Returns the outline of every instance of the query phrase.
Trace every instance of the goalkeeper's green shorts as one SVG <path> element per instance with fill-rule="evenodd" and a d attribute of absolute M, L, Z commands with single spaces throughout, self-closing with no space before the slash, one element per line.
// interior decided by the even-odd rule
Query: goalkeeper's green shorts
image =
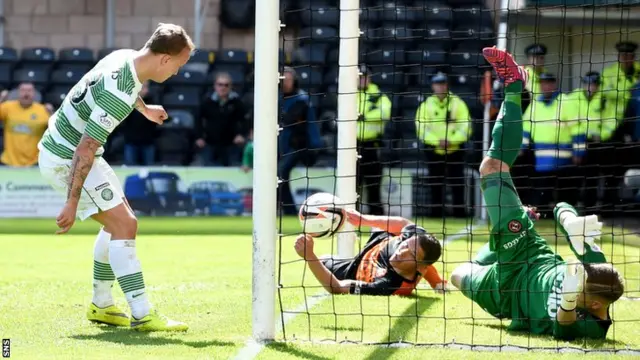
<path fill-rule="evenodd" d="M 499 288 L 499 282 L 497 274 L 497 267 L 493 263 L 492 265 L 480 266 L 474 271 L 463 278 L 461 284 L 461 290 L 463 294 L 477 304 L 487 312 L 497 318 L 503 318 L 507 316 L 500 308 L 505 309 L 505 303 L 501 304 L 502 300 Z"/>

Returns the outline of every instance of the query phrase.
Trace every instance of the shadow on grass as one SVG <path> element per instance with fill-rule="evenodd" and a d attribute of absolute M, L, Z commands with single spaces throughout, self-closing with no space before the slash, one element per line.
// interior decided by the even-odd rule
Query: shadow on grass
<path fill-rule="evenodd" d="M 118 344 L 129 345 L 161 346 L 164 345 L 182 345 L 194 348 L 218 347 L 235 346 L 235 343 L 227 341 L 209 340 L 211 341 L 186 341 L 179 338 L 166 337 L 158 336 L 159 333 L 152 333 L 138 332 L 123 328 L 100 326 L 101 333 L 88 335 L 74 335 L 68 337 L 77 340 L 88 340 L 109 342 Z M 176 335 L 181 333 L 175 332 Z"/>
<path fill-rule="evenodd" d="M 537 334 L 532 334 L 525 331 L 516 331 L 508 330 L 508 325 L 504 324 L 469 322 L 465 323 L 471 326 L 479 326 L 494 329 L 492 330 L 502 331 L 511 336 L 529 339 L 538 339 L 551 341 L 555 341 L 551 335 Z M 627 346 L 627 344 L 621 341 L 613 339 L 577 339 L 579 340 L 569 341 L 572 346 L 593 349 L 597 349 L 608 350 Z"/>
<path fill-rule="evenodd" d="M 332 358 L 317 355 L 311 352 L 305 351 L 298 348 L 291 344 L 274 342 L 275 343 L 270 343 L 265 346 L 272 350 L 282 353 L 288 354 L 302 359 L 319 360 L 331 360 Z"/>
<path fill-rule="evenodd" d="M 423 315 L 429 308 L 437 302 L 443 301 L 439 298 L 416 296 L 414 302 L 406 308 L 402 314 L 398 315 L 392 315 L 392 320 L 389 322 L 394 324 L 388 328 L 387 338 L 380 341 L 390 343 L 402 341 L 408 339 L 412 335 L 408 334 L 413 331 L 417 340 L 417 335 L 419 321 L 419 317 Z M 381 360 L 391 358 L 398 349 L 398 347 L 390 347 L 380 346 L 367 356 L 366 360 Z"/>

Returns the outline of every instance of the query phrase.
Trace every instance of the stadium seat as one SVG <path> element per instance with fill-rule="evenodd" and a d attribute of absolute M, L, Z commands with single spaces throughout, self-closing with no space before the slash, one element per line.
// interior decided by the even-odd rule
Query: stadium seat
<path fill-rule="evenodd" d="M 295 65 L 317 65 L 326 63 L 327 55 L 329 48 L 329 44 L 316 44 L 312 43 L 298 47 L 294 52 L 292 62 Z"/>
<path fill-rule="evenodd" d="M 483 57 L 480 53 L 481 49 L 471 49 L 464 46 L 459 46 L 454 50 L 450 52 L 449 57 L 452 66 L 458 66 L 477 67 L 480 65 L 484 65 L 486 64 Z"/>
<path fill-rule="evenodd" d="M 380 3 L 380 7 L 381 13 L 380 20 L 384 22 L 414 22 L 416 19 L 415 12 L 411 11 L 399 1 L 391 0 L 385 0 Z"/>
<path fill-rule="evenodd" d="M 426 98 L 422 93 L 418 92 L 413 92 L 409 93 L 398 94 L 398 104 L 400 108 L 404 111 L 411 111 L 415 112 L 419 106 Z"/>
<path fill-rule="evenodd" d="M 234 88 L 238 89 L 239 87 L 243 87 L 247 81 L 247 77 L 243 66 L 233 65 L 215 65 L 211 73 L 207 77 L 207 83 L 212 85 L 218 73 L 227 73 L 231 77 L 233 84 Z"/>
<path fill-rule="evenodd" d="M 421 67 L 417 67 L 410 72 L 408 76 L 412 79 L 411 83 L 419 87 L 421 91 L 425 92 L 431 92 L 431 79 L 435 73 L 439 70 L 437 67 L 423 66 Z"/>
<path fill-rule="evenodd" d="M 84 72 L 78 72 L 66 69 L 59 69 L 53 71 L 51 75 L 51 85 L 68 85 L 72 86 L 76 84 L 85 74 Z"/>
<path fill-rule="evenodd" d="M 312 88 L 317 88 L 323 84 L 323 73 L 321 69 L 317 68 L 313 68 L 309 66 L 304 66 L 302 67 L 296 67 L 295 69 L 298 75 L 299 84 L 302 89 L 308 90 Z"/>
<path fill-rule="evenodd" d="M 339 24 L 339 9 L 335 6 L 324 0 L 312 0 L 309 5 L 308 8 L 300 12 L 301 22 L 303 26 L 328 26 L 337 27 Z"/>
<path fill-rule="evenodd" d="M 93 51 L 88 48 L 64 48 L 59 51 L 58 56 L 58 63 L 73 63 L 92 64 L 95 62 L 94 55 Z"/>
<path fill-rule="evenodd" d="M 12 74 L 13 66 L 12 64 L 4 63 L 0 63 L 0 85 L 3 89 L 7 89 L 11 86 L 12 82 Z"/>
<path fill-rule="evenodd" d="M 163 127 L 172 128 L 182 128 L 193 129 L 195 126 L 195 120 L 194 116 L 191 112 L 183 110 L 177 109 L 173 109 L 171 110 L 167 110 L 167 114 L 170 121 L 163 123 Z"/>
<path fill-rule="evenodd" d="M 201 96 L 200 92 L 195 91 L 189 92 L 183 91 L 179 92 L 169 92 L 164 94 L 162 98 L 162 103 L 165 108 L 169 108 L 189 111 L 195 116 L 198 114 L 200 105 Z"/>
<path fill-rule="evenodd" d="M 223 49 L 216 52 L 214 58 L 214 65 L 223 64 L 228 64 L 247 65 L 251 62 L 249 54 L 247 51 L 239 49 Z"/>
<path fill-rule="evenodd" d="M 159 157 L 159 161 L 164 165 L 181 166 L 189 165 L 193 143 L 192 142 L 192 129 L 181 127 L 166 127 L 162 126 L 157 140 L 156 138 L 156 145 Z"/>
<path fill-rule="evenodd" d="M 207 50 L 203 49 L 197 49 L 192 55 L 187 63 L 181 69 L 193 72 L 199 72 L 203 74 L 207 74 L 211 63 L 214 59 L 214 55 L 212 51 Z"/>
<path fill-rule="evenodd" d="M 394 66 L 388 66 L 370 66 L 371 72 L 371 76 L 372 82 L 378 85 L 384 89 L 388 89 L 394 91 L 400 89 L 406 85 L 405 74 Z"/>
<path fill-rule="evenodd" d="M 430 41 L 434 43 L 448 43 L 451 39 L 451 33 L 448 27 L 442 23 L 438 23 L 434 22 L 435 23 L 427 23 L 426 28 L 423 32 L 424 36 L 423 37 L 426 41 Z"/>
<path fill-rule="evenodd" d="M 14 71 L 13 76 L 13 81 L 14 87 L 23 82 L 30 82 L 37 86 L 36 87 L 40 88 L 47 85 L 49 78 L 49 72 L 44 69 L 35 67 L 37 68 L 25 68 Z"/>
<path fill-rule="evenodd" d="M 405 47 L 401 44 L 387 44 L 366 54 L 365 61 L 368 64 L 383 64 L 400 65 L 405 64 Z"/>
<path fill-rule="evenodd" d="M 182 69 L 177 72 L 177 74 L 169 78 L 165 83 L 166 85 L 171 86 L 177 86 L 181 85 L 186 86 L 193 86 L 198 87 L 203 86 L 207 84 L 206 79 L 206 75 L 200 72 L 196 72 Z"/>
<path fill-rule="evenodd" d="M 19 60 L 18 52 L 13 48 L 5 47 L 0 47 L 0 63 L 9 63 L 14 64 L 18 62 Z"/>
<path fill-rule="evenodd" d="M 97 59 L 98 61 L 102 59 L 108 55 L 112 52 L 118 50 L 122 49 L 120 48 L 103 48 L 98 51 Z"/>
<path fill-rule="evenodd" d="M 299 38 L 302 43 L 319 42 L 328 43 L 338 43 L 338 32 L 336 28 L 330 27 L 314 26 L 310 27 L 302 28 L 299 33 Z"/>
<path fill-rule="evenodd" d="M 85 74 L 94 66 L 92 65 L 80 63 L 62 63 L 64 64 L 60 64 L 55 68 L 58 70 L 64 70 Z"/>
<path fill-rule="evenodd" d="M 493 27 L 492 10 L 486 9 L 479 5 L 466 6 L 458 7 L 453 10 L 453 19 L 456 26 L 464 24 L 472 26 L 477 29 L 484 27 Z"/>
<path fill-rule="evenodd" d="M 71 87 L 65 87 L 61 86 L 59 87 L 54 87 L 46 93 L 44 98 L 46 102 L 52 104 L 57 109 L 62 103 L 64 99 L 68 93 Z"/>
<path fill-rule="evenodd" d="M 382 28 L 373 26 L 368 24 L 369 25 L 361 27 L 361 31 L 362 33 L 360 37 L 360 43 L 378 45 L 381 38 L 381 34 Z"/>
<path fill-rule="evenodd" d="M 360 24 L 371 24 L 375 25 L 380 21 L 381 13 L 380 9 L 377 9 L 367 5 L 365 1 L 360 0 L 359 20 Z"/>
<path fill-rule="evenodd" d="M 484 41 L 492 39 L 494 33 L 491 28 L 483 27 L 479 27 L 472 24 L 463 24 L 455 27 L 453 31 L 451 31 L 451 39 L 455 41 L 476 40 L 480 40 Z"/>
<path fill-rule="evenodd" d="M 243 95 L 242 96 L 242 101 L 248 111 L 248 109 L 253 108 L 254 104 L 254 93 L 252 92 L 248 92 Z"/>
<path fill-rule="evenodd" d="M 437 2 L 425 2 L 423 5 L 423 10 L 420 15 L 421 15 L 419 20 L 423 23 L 429 23 L 436 22 L 441 23 L 446 25 L 451 24 L 453 17 L 452 9 L 448 5 Z"/>
<path fill-rule="evenodd" d="M 339 48 L 332 48 L 329 52 L 327 56 L 327 64 L 330 65 L 337 65 L 339 60 Z M 362 54 L 365 49 L 364 50 L 362 46 L 359 46 L 359 53 Z"/>
<path fill-rule="evenodd" d="M 337 100 L 338 94 L 336 93 L 328 93 L 321 99 L 320 104 L 320 109 L 323 111 L 333 111 L 331 112 L 337 113 L 337 106 L 338 98 Z"/>
<path fill-rule="evenodd" d="M 410 24 L 406 23 L 391 24 L 385 23 L 382 28 L 380 34 L 381 39 L 380 40 L 381 43 L 392 44 L 396 44 L 404 42 L 408 42 L 417 40 L 421 36 L 420 31 L 416 31 L 411 28 Z"/>
<path fill-rule="evenodd" d="M 444 65 L 448 63 L 447 56 L 447 52 L 442 48 L 435 44 L 422 44 L 417 46 L 415 50 L 410 50 L 406 52 L 406 60 L 407 64 L 414 64 L 437 65 Z"/>
<path fill-rule="evenodd" d="M 53 63 L 55 60 L 55 53 L 53 49 L 44 47 L 35 47 L 31 48 L 26 48 L 21 51 L 21 61 L 28 63 Z"/>
<path fill-rule="evenodd" d="M 333 85 L 338 83 L 339 70 L 339 66 L 333 66 L 329 68 L 328 68 L 325 73 L 323 82 L 325 86 L 328 86 Z"/>

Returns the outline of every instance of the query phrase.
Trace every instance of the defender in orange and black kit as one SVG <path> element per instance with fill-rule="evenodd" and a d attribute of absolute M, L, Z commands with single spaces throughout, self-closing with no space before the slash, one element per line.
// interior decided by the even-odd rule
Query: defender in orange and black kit
<path fill-rule="evenodd" d="M 410 295 L 423 277 L 435 290 L 445 290 L 446 284 L 432 264 L 440 258 L 442 249 L 441 243 L 423 228 L 412 223 L 406 219 L 398 217 L 363 215 L 354 210 L 348 210 L 347 220 L 357 227 L 364 226 L 380 230 L 374 232 L 363 249 L 355 258 L 342 260 L 329 258 L 321 259 L 316 256 L 313 249 L 314 245 L 312 236 L 300 235 L 296 241 L 295 248 L 298 255 L 305 259 L 312 273 L 328 292 L 336 294 L 342 293 L 385 296 L 392 295 Z"/>

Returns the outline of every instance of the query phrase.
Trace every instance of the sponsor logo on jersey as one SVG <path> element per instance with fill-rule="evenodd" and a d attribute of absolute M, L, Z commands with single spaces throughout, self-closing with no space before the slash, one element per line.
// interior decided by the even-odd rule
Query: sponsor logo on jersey
<path fill-rule="evenodd" d="M 114 127 L 113 126 L 113 121 L 111 121 L 108 117 L 107 113 L 106 112 L 101 115 L 99 120 L 100 124 L 108 128 Z"/>
<path fill-rule="evenodd" d="M 522 228 L 522 224 L 517 220 L 511 220 L 508 224 L 508 228 L 510 232 L 515 233 L 516 233 L 520 232 Z"/>
<path fill-rule="evenodd" d="M 526 236 L 527 236 L 527 231 L 524 231 L 514 239 L 503 245 L 503 247 L 506 251 L 507 250 L 514 247 Z"/>
<path fill-rule="evenodd" d="M 99 191 L 109 186 L 110 184 L 107 182 L 106 182 L 102 184 L 96 187 L 95 186 L 95 191 Z"/>
<path fill-rule="evenodd" d="M 115 80 L 119 77 L 120 73 L 120 70 L 116 70 L 111 73 L 111 77 L 114 81 Z"/>
<path fill-rule="evenodd" d="M 102 199 L 106 201 L 110 201 L 113 199 L 114 195 L 112 190 L 107 188 L 102 190 L 101 195 Z"/>

